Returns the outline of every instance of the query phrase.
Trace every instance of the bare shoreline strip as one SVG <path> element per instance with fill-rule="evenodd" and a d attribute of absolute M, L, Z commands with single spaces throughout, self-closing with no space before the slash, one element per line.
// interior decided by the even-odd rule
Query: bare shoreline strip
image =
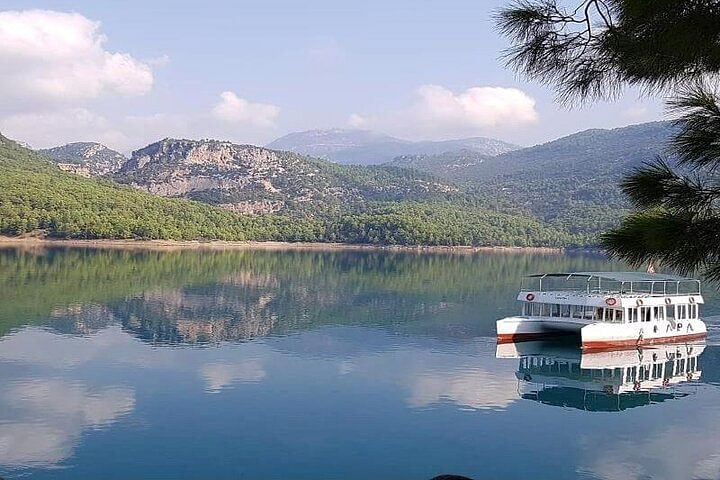
<path fill-rule="evenodd" d="M 474 246 L 420 246 L 353 244 L 312 242 L 280 242 L 270 241 L 266 242 L 248 241 L 243 242 L 221 241 L 186 241 L 164 240 L 108 240 L 56 239 L 32 237 L 10 237 L 0 236 L 0 247 L 23 247 L 27 248 L 60 247 L 135 250 L 158 250 L 162 251 L 185 250 L 254 250 L 287 251 L 293 250 L 302 251 L 378 251 L 401 252 L 430 253 L 456 253 L 465 254 L 485 252 L 504 253 L 537 253 L 560 254 L 564 252 L 564 248 L 540 247 Z"/>

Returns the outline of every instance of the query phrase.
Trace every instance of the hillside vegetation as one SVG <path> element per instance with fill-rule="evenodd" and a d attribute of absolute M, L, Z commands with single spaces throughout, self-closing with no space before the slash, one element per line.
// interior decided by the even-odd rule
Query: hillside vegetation
<path fill-rule="evenodd" d="M 674 129 L 669 122 L 654 122 L 609 130 L 588 130 L 543 144 L 490 157 L 467 151 L 425 156 L 404 156 L 396 159 L 389 165 L 420 170 L 445 179 L 466 185 L 487 204 L 504 211 L 520 211 L 537 217 L 543 221 L 575 234 L 590 236 L 616 225 L 629 212 L 629 206 L 618 185 L 624 174 L 664 152 L 666 142 Z"/>
<path fill-rule="evenodd" d="M 12 236 L 44 229 L 49 236 L 64 238 L 93 238 L 200 239 L 245 240 L 252 239 L 276 239 L 301 240 L 315 237 L 320 225 L 275 216 L 259 217 L 244 217 L 192 201 L 160 198 L 128 187 L 119 186 L 108 181 L 93 180 L 61 171 L 38 155 L 0 136 L 0 233 Z"/>
<path fill-rule="evenodd" d="M 241 215 L 209 205 L 179 198 L 163 198 L 105 180 L 91 179 L 61 171 L 37 154 L 0 136 L 0 235 L 19 235 L 41 230 L 53 238 L 111 238 L 237 240 L 320 241 L 383 244 L 558 246 L 582 242 L 582 237 L 570 235 L 526 216 L 491 212 L 473 204 L 453 203 L 429 197 L 424 201 L 392 201 L 370 202 L 355 210 L 312 217 L 265 214 L 255 216 Z M 371 169 L 358 172 L 366 184 L 379 183 L 378 189 L 384 185 L 384 174 L 375 175 L 376 170 Z"/>

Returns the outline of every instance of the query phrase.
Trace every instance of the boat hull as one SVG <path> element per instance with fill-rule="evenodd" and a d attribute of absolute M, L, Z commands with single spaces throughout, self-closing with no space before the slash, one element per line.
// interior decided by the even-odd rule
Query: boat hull
<path fill-rule="evenodd" d="M 581 333 L 583 350 L 592 351 L 632 348 L 659 344 L 696 341 L 704 339 L 707 334 L 706 326 L 702 320 L 697 319 L 680 323 L 673 323 L 666 321 L 615 325 L 598 323 L 584 327 Z"/>
<path fill-rule="evenodd" d="M 659 344 L 703 340 L 707 336 L 706 324 L 701 320 L 697 319 L 681 322 L 662 321 L 627 323 L 620 324 L 601 322 L 591 322 L 584 320 L 569 318 L 539 317 L 528 317 L 520 316 L 505 318 L 496 322 L 497 332 L 497 343 L 502 344 L 536 340 L 565 335 L 576 335 L 580 337 L 583 350 L 594 351 L 633 348 Z"/>
<path fill-rule="evenodd" d="M 566 335 L 579 335 L 581 331 L 588 323 L 577 319 L 561 319 L 549 317 L 509 317 L 496 321 L 497 337 L 498 343 L 511 343 L 523 341 L 539 340 L 540 339 Z"/>

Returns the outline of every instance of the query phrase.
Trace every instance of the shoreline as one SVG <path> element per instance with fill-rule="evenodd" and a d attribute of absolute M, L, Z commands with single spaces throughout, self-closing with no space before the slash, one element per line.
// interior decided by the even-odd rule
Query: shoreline
<path fill-rule="evenodd" d="M 152 240 L 123 240 L 101 239 L 94 240 L 78 239 L 54 239 L 34 237 L 12 237 L 0 236 L 0 247 L 59 247 L 134 250 L 170 251 L 177 250 L 255 250 L 278 251 L 376 251 L 422 253 L 456 253 L 461 254 L 484 253 L 533 253 L 564 254 L 568 249 L 559 247 L 521 247 L 499 246 L 418 246 L 355 244 L 312 242 L 242 241 L 222 241 L 218 240 L 206 241 Z"/>

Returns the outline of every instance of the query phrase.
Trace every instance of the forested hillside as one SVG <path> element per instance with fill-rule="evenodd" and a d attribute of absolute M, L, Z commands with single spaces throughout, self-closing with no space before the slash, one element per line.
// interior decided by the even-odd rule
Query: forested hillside
<path fill-rule="evenodd" d="M 625 173 L 664 152 L 666 141 L 674 129 L 670 122 L 654 122 L 609 130 L 588 130 L 540 145 L 489 157 L 470 152 L 450 152 L 443 155 L 399 157 L 389 164 L 416 169 L 468 186 L 491 206 L 507 211 L 516 209 L 533 214 L 542 220 L 571 232 L 586 235 L 602 231 L 617 223 L 627 212 L 628 205 L 619 188 L 619 181 Z"/>
<path fill-rule="evenodd" d="M 302 239 L 314 238 L 320 226 L 307 222 L 274 216 L 260 217 L 244 217 L 200 203 L 184 200 L 160 198 L 131 188 L 63 172 L 37 154 L 0 136 L 0 234 L 15 235 L 42 230 L 52 237 L 71 238 L 223 239 L 229 240 L 264 239 Z"/>
<path fill-rule="evenodd" d="M 127 186 L 121 186 L 106 180 L 91 179 L 61 171 L 38 154 L 0 136 L 0 235 L 44 234 L 59 238 L 126 238 L 159 239 L 326 241 L 357 243 L 419 245 L 474 245 L 559 246 L 584 242 L 584 237 L 570 235 L 527 216 L 492 212 L 473 204 L 427 198 L 423 201 L 371 201 L 354 210 L 334 211 L 313 217 L 266 214 L 262 215 L 241 215 L 217 207 L 183 199 L 159 197 Z M 371 170 L 362 170 L 363 182 L 371 184 L 377 180 Z"/>

